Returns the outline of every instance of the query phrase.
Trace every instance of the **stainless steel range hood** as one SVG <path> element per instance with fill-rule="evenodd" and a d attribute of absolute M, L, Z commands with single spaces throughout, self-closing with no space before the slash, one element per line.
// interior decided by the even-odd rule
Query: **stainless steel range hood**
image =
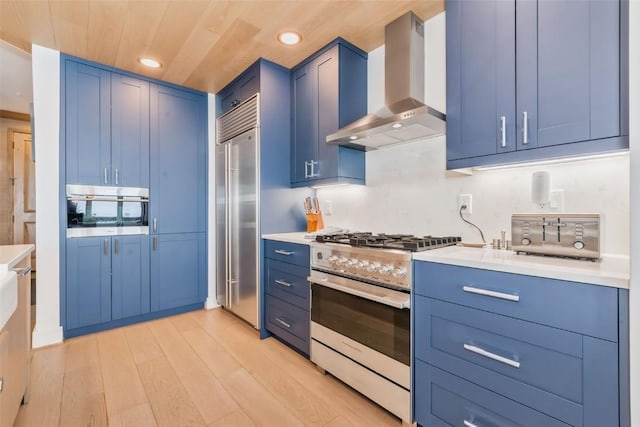
<path fill-rule="evenodd" d="M 327 143 L 344 145 L 367 150 L 376 149 L 408 141 L 442 135 L 445 133 L 445 115 L 438 111 L 424 104 L 425 72 L 424 28 L 422 23 L 413 12 L 409 12 L 385 26 L 385 107 L 373 114 L 368 115 L 344 127 L 326 138 Z"/>

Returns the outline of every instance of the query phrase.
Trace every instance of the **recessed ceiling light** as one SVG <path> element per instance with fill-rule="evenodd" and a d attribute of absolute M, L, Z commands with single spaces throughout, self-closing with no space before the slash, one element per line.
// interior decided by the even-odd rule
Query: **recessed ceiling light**
<path fill-rule="evenodd" d="M 396 128 L 395 129 L 399 128 L 403 126 L 401 123 L 396 123 L 392 125 L 392 128 Z"/>
<path fill-rule="evenodd" d="M 358 136 L 354 135 L 353 135 L 348 138 L 351 140 L 357 140 L 358 138 Z"/>
<path fill-rule="evenodd" d="M 149 58 L 138 58 L 138 61 L 142 64 L 148 67 L 153 68 L 159 68 L 162 66 L 161 63 L 156 60 Z"/>
<path fill-rule="evenodd" d="M 301 35 L 295 32 L 291 31 L 283 31 L 278 34 L 278 40 L 282 43 L 288 45 L 293 45 L 298 44 L 301 40 Z"/>

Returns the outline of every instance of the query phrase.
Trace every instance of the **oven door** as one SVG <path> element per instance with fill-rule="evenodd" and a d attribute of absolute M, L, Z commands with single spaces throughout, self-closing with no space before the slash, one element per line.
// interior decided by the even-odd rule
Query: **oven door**
<path fill-rule="evenodd" d="M 337 276 L 316 271 L 312 271 L 309 281 L 311 282 L 312 294 L 311 321 L 325 328 L 350 339 L 407 366 L 410 366 L 410 294 Z"/>

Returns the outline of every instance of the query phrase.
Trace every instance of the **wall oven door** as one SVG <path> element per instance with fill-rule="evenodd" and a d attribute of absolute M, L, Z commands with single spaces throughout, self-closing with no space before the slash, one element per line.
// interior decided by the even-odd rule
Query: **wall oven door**
<path fill-rule="evenodd" d="M 149 191 L 145 188 L 67 185 L 67 238 L 79 237 L 142 234 L 148 234 L 148 215 Z"/>

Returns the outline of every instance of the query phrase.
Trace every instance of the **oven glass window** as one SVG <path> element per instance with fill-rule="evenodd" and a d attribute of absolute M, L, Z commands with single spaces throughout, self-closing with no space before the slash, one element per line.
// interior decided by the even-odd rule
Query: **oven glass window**
<path fill-rule="evenodd" d="M 67 200 L 67 220 L 68 228 L 87 227 L 145 226 L 148 225 L 148 203 L 139 201 L 121 201 L 116 200 L 108 201 L 86 200 Z"/>
<path fill-rule="evenodd" d="M 410 309 L 399 309 L 312 283 L 312 302 L 311 317 L 313 321 L 390 357 L 406 365 L 410 365 Z"/>

